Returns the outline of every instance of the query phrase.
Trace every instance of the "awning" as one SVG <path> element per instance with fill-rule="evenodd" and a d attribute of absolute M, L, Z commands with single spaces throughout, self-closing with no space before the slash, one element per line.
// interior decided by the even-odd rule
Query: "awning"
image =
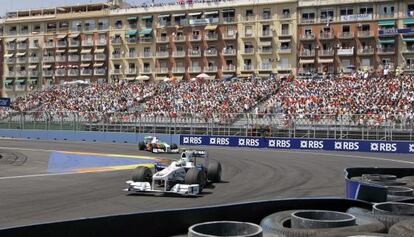
<path fill-rule="evenodd" d="M 333 57 L 332 59 L 318 59 L 318 63 L 333 63 L 334 61 Z"/>
<path fill-rule="evenodd" d="M 218 14 L 218 11 L 212 11 L 208 12 L 205 12 L 204 15 L 211 15 Z"/>
<path fill-rule="evenodd" d="M 67 37 L 67 34 L 59 34 L 61 35 L 57 35 L 56 38 L 58 39 L 62 39 Z"/>
<path fill-rule="evenodd" d="M 76 38 L 81 34 L 77 33 L 72 33 L 74 34 L 70 34 L 70 38 Z"/>
<path fill-rule="evenodd" d="M 379 26 L 394 26 L 395 24 L 395 20 L 379 20 L 378 23 Z"/>
<path fill-rule="evenodd" d="M 173 14 L 172 17 L 182 17 L 186 15 L 185 13 L 180 13 L 176 14 Z"/>
<path fill-rule="evenodd" d="M 224 9 L 223 8 L 222 13 L 231 13 L 235 12 L 235 9 Z"/>
<path fill-rule="evenodd" d="M 105 64 L 103 63 L 96 63 L 92 66 L 97 67 L 101 67 Z"/>
<path fill-rule="evenodd" d="M 166 18 L 170 17 L 170 14 L 162 14 L 164 15 L 159 15 L 158 18 Z"/>
<path fill-rule="evenodd" d="M 7 42 L 12 42 L 16 40 L 16 38 L 10 38 L 5 40 Z"/>
<path fill-rule="evenodd" d="M 5 84 L 12 84 L 13 80 L 11 79 L 8 79 L 4 80 Z"/>
<path fill-rule="evenodd" d="M 26 55 L 26 52 L 21 52 L 16 54 L 17 57 L 24 56 Z"/>
<path fill-rule="evenodd" d="M 78 49 L 69 49 L 68 52 L 71 53 L 77 53 L 78 51 Z"/>
<path fill-rule="evenodd" d="M 404 25 L 409 25 L 414 24 L 414 19 L 404 19 L 403 22 Z"/>
<path fill-rule="evenodd" d="M 192 12 L 194 13 L 190 13 L 187 15 L 192 16 L 197 16 L 202 14 L 202 12 Z"/>
<path fill-rule="evenodd" d="M 395 43 L 395 39 L 381 39 L 380 38 L 379 43 L 384 44 L 394 44 Z"/>
<path fill-rule="evenodd" d="M 31 82 L 34 82 L 38 80 L 37 78 L 29 78 L 30 83 Z"/>
<path fill-rule="evenodd" d="M 209 25 L 205 27 L 205 30 L 216 30 L 217 26 L 218 25 Z"/>
<path fill-rule="evenodd" d="M 134 16 L 135 17 L 128 17 L 127 20 L 130 21 L 137 21 L 138 17 Z"/>
<path fill-rule="evenodd" d="M 134 30 L 129 30 L 127 31 L 127 35 L 136 35 L 138 31 L 139 30 L 132 29 Z"/>
<path fill-rule="evenodd" d="M 97 48 L 97 50 L 96 48 L 94 52 L 97 53 L 104 53 L 105 49 L 106 48 Z"/>
<path fill-rule="evenodd" d="M 29 65 L 29 69 L 33 69 L 37 68 L 38 65 Z"/>
<path fill-rule="evenodd" d="M 266 41 L 264 42 L 260 42 L 260 45 L 263 46 L 271 46 L 272 42 L 270 41 Z"/>
<path fill-rule="evenodd" d="M 87 67 L 91 66 L 90 65 L 90 63 L 82 63 L 80 66 L 84 68 Z"/>
<path fill-rule="evenodd" d="M 81 52 L 83 54 L 92 52 L 91 51 L 91 49 L 82 49 Z"/>
<path fill-rule="evenodd" d="M 25 37 L 27 38 L 17 38 L 17 40 L 15 41 L 19 42 L 23 42 L 27 40 L 29 38 Z"/>
<path fill-rule="evenodd" d="M 304 60 L 306 59 L 302 59 L 298 62 L 301 64 L 313 64 L 315 60 L 313 59 L 308 59 Z"/>
<path fill-rule="evenodd" d="M 5 54 L 4 57 L 7 58 L 13 57 L 14 54 Z"/>
<path fill-rule="evenodd" d="M 148 20 L 153 18 L 153 17 L 149 15 L 150 16 L 144 16 L 140 18 L 143 20 Z"/>
<path fill-rule="evenodd" d="M 25 81 L 25 79 L 18 79 L 14 81 L 17 83 L 24 83 Z"/>
<path fill-rule="evenodd" d="M 48 69 L 52 67 L 52 65 L 43 65 L 42 69 L 43 68 L 44 69 Z"/>
<path fill-rule="evenodd" d="M 67 50 L 63 49 L 59 49 L 55 51 L 58 53 L 63 53 Z"/>
<path fill-rule="evenodd" d="M 405 42 L 414 42 L 414 37 L 404 37 L 403 40 Z"/>
<path fill-rule="evenodd" d="M 140 35 L 147 35 L 152 33 L 152 29 L 150 28 L 146 29 L 144 29 L 140 31 L 139 32 Z"/>

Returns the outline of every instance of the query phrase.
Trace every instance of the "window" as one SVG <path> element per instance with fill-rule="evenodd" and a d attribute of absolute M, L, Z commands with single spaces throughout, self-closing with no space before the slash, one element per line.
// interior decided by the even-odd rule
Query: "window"
<path fill-rule="evenodd" d="M 69 27 L 69 23 L 66 21 L 62 21 L 64 22 L 59 22 L 59 28 L 62 29 L 67 29 Z"/>
<path fill-rule="evenodd" d="M 38 32 L 42 31 L 41 30 L 41 25 L 39 24 L 37 24 L 33 26 L 33 33 Z"/>
<path fill-rule="evenodd" d="M 315 13 L 313 12 L 304 12 L 306 13 L 302 13 L 302 22 L 313 22 L 315 18 Z"/>
<path fill-rule="evenodd" d="M 80 31 L 82 28 L 82 22 L 80 21 L 72 21 L 72 23 L 71 30 L 74 31 Z"/>
<path fill-rule="evenodd" d="M 393 16 L 395 10 L 393 5 L 381 5 L 379 10 L 379 14 L 383 16 Z"/>
<path fill-rule="evenodd" d="M 361 26 L 361 30 L 364 31 L 370 31 L 370 25 L 366 24 L 365 24 Z"/>
<path fill-rule="evenodd" d="M 54 22 L 49 22 L 51 23 L 47 23 L 47 30 L 56 30 L 56 23 Z"/>
<path fill-rule="evenodd" d="M 98 22 L 98 30 L 104 30 L 108 29 L 109 20 L 107 19 L 99 19 Z"/>
<path fill-rule="evenodd" d="M 290 17 L 290 9 L 283 9 L 282 12 L 283 17 L 287 18 Z"/>
<path fill-rule="evenodd" d="M 262 17 L 264 19 L 271 19 L 271 10 L 269 8 L 265 8 L 264 10 L 263 8 Z"/>
<path fill-rule="evenodd" d="M 262 28 L 262 34 L 263 36 L 267 36 L 271 34 L 271 30 L 270 25 L 263 25 Z"/>
<path fill-rule="evenodd" d="M 348 25 L 344 25 L 342 28 L 342 32 L 345 33 L 349 33 L 350 31 L 350 26 Z"/>
<path fill-rule="evenodd" d="M 115 23 L 115 28 L 117 29 L 121 29 L 123 25 L 122 20 L 116 20 Z"/>
<path fill-rule="evenodd" d="M 95 20 L 86 20 L 85 23 L 85 30 L 89 31 L 90 30 L 94 30 L 95 28 Z"/>
<path fill-rule="evenodd" d="M 414 4 L 408 4 L 407 7 L 407 16 L 414 17 Z"/>
<path fill-rule="evenodd" d="M 361 14 L 373 14 L 373 7 L 363 6 L 365 7 L 360 7 L 359 12 Z"/>
<path fill-rule="evenodd" d="M 252 36 L 253 34 L 253 27 L 251 26 L 245 26 L 245 36 Z"/>
<path fill-rule="evenodd" d="M 340 15 L 342 16 L 353 15 L 353 8 L 349 7 L 344 7 L 346 8 L 341 8 L 340 11 Z"/>
<path fill-rule="evenodd" d="M 252 17 L 253 15 L 253 10 L 252 9 L 248 9 L 248 11 L 247 9 L 245 13 L 246 17 Z"/>
<path fill-rule="evenodd" d="M 334 10 L 332 9 L 323 9 L 325 10 L 321 10 L 320 15 L 321 20 L 332 19 L 334 18 Z"/>

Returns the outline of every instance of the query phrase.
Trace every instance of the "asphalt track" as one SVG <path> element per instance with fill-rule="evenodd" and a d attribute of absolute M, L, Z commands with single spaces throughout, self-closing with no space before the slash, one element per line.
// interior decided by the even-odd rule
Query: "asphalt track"
<path fill-rule="evenodd" d="M 158 197 L 135 195 L 126 195 L 122 190 L 125 186 L 125 181 L 130 178 L 131 170 L 84 173 L 52 174 L 47 173 L 48 155 L 51 151 L 93 152 L 97 153 L 153 156 L 149 153 L 137 151 L 136 146 L 131 144 L 75 143 L 71 142 L 14 140 L 2 139 L 0 143 L 0 151 L 11 151 L 20 153 L 28 158 L 23 163 L 0 162 L 0 229 L 14 226 L 98 216 L 164 209 L 201 206 L 245 201 L 292 197 L 344 196 L 344 168 L 356 166 L 397 167 L 414 167 L 414 156 L 410 155 L 371 154 L 365 153 L 346 152 L 339 153 L 273 150 L 207 148 L 211 156 L 223 164 L 223 182 L 206 189 L 204 195 L 198 198 Z M 176 158 L 178 155 L 155 155 L 159 157 Z"/>

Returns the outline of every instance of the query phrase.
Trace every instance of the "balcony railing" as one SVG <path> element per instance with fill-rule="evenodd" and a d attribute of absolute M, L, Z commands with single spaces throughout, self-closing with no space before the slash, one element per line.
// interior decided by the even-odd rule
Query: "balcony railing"
<path fill-rule="evenodd" d="M 137 74 L 137 69 L 135 68 L 129 68 L 125 70 L 125 73 L 128 74 Z"/>
<path fill-rule="evenodd" d="M 172 56 L 173 54 L 173 57 L 185 57 L 185 53 L 186 55 L 185 51 L 177 51 L 173 52 Z"/>
<path fill-rule="evenodd" d="M 120 59 L 121 58 L 121 54 L 119 53 L 113 53 L 112 56 L 113 59 Z"/>
<path fill-rule="evenodd" d="M 331 32 L 323 32 L 321 33 L 320 34 L 320 39 L 326 40 L 331 39 L 332 39 L 334 38 L 334 34 Z"/>
<path fill-rule="evenodd" d="M 152 73 L 153 69 L 152 71 L 151 67 L 144 67 L 142 71 L 142 73 L 148 73 L 146 74 L 151 73 Z"/>
<path fill-rule="evenodd" d="M 166 67 L 162 67 L 164 68 L 156 68 L 156 73 L 168 73 L 168 68 Z"/>
<path fill-rule="evenodd" d="M 209 49 L 204 51 L 205 56 L 209 57 L 212 56 L 217 56 L 218 52 L 216 49 Z"/>
<path fill-rule="evenodd" d="M 26 77 L 28 75 L 27 71 L 17 71 L 16 74 L 18 77 Z"/>
<path fill-rule="evenodd" d="M 153 38 L 151 37 L 143 37 L 139 38 L 139 41 L 142 43 L 152 43 L 153 42 Z"/>
<path fill-rule="evenodd" d="M 377 54 L 394 54 L 395 52 L 395 48 L 379 48 L 377 52 L 379 53 Z"/>
<path fill-rule="evenodd" d="M 55 47 L 55 43 L 53 42 L 48 41 L 50 42 L 45 42 L 44 47 L 47 48 L 54 48 Z"/>
<path fill-rule="evenodd" d="M 185 73 L 185 68 L 183 67 L 174 67 L 172 70 L 173 73 Z"/>
<path fill-rule="evenodd" d="M 174 42 L 184 42 L 186 39 L 187 38 L 183 35 L 178 35 L 180 36 L 175 36 L 174 38 Z"/>
<path fill-rule="evenodd" d="M 27 61 L 27 57 L 17 57 L 17 63 L 26 63 Z"/>
<path fill-rule="evenodd" d="M 261 32 L 261 37 L 273 37 L 273 32 L 269 30 L 266 30 Z"/>
<path fill-rule="evenodd" d="M 205 34 L 205 40 L 217 40 L 218 38 L 218 34 Z"/>
<path fill-rule="evenodd" d="M 371 31 L 358 31 L 358 33 L 357 33 L 359 38 L 367 38 L 375 36 L 373 35 L 375 34 Z"/>
<path fill-rule="evenodd" d="M 236 54 L 236 50 L 234 49 L 223 49 L 222 54 L 228 56 L 232 56 Z"/>
<path fill-rule="evenodd" d="M 254 48 L 245 48 L 244 50 L 244 54 L 253 54 L 254 52 Z"/>
<path fill-rule="evenodd" d="M 414 53 L 414 46 L 406 46 L 402 47 L 402 52 L 405 53 Z"/>
<path fill-rule="evenodd" d="M 8 58 L 5 59 L 5 60 L 7 64 L 12 64 L 16 63 L 16 58 L 12 57 Z"/>
<path fill-rule="evenodd" d="M 163 36 L 161 37 L 157 37 L 156 40 L 157 43 L 165 43 L 169 42 L 169 37 L 167 36 Z"/>
<path fill-rule="evenodd" d="M 106 55 L 104 54 L 98 53 L 100 54 L 95 54 L 94 57 L 95 60 L 98 61 L 102 61 L 106 60 Z"/>
<path fill-rule="evenodd" d="M 79 55 L 69 55 L 68 57 L 68 61 L 71 62 L 75 62 L 79 61 L 80 58 Z"/>
<path fill-rule="evenodd" d="M 44 56 L 43 59 L 44 62 L 54 62 L 55 61 L 55 57 L 53 56 Z"/>
<path fill-rule="evenodd" d="M 68 76 L 79 76 L 79 69 L 69 69 L 68 72 Z"/>
<path fill-rule="evenodd" d="M 106 70 L 105 69 L 97 68 L 95 69 L 94 70 L 94 75 L 105 75 L 106 74 Z"/>
<path fill-rule="evenodd" d="M 199 50 L 189 50 L 188 53 L 190 57 L 200 57 L 201 55 L 201 51 Z"/>
<path fill-rule="evenodd" d="M 54 74 L 53 70 L 43 70 L 43 76 L 48 77 L 52 77 Z"/>
<path fill-rule="evenodd" d="M 113 38 L 111 41 L 112 44 L 114 45 L 118 44 L 122 44 L 122 38 L 118 37 L 117 38 Z"/>
<path fill-rule="evenodd" d="M 169 57 L 169 52 L 167 51 L 158 51 L 160 52 L 156 52 L 156 57 Z"/>
<path fill-rule="evenodd" d="M 60 56 L 56 56 L 56 62 L 66 62 L 67 58 L 68 57 L 64 56 L 58 55 Z"/>
<path fill-rule="evenodd" d="M 291 53 L 292 52 L 292 48 L 288 47 L 290 48 L 279 48 L 278 51 L 279 54 L 284 54 Z"/>
<path fill-rule="evenodd" d="M 69 46 L 72 47 L 79 47 L 80 45 L 80 41 L 76 40 L 70 40 L 69 42 Z"/>
<path fill-rule="evenodd" d="M 12 71 L 8 71 L 10 72 L 6 73 L 6 76 L 9 77 L 15 77 L 16 75 L 16 73 Z"/>
<path fill-rule="evenodd" d="M 292 34 L 290 30 L 288 29 L 282 29 L 280 33 L 280 36 L 291 36 Z"/>
<path fill-rule="evenodd" d="M 245 65 L 243 65 L 243 70 L 246 71 L 253 71 L 254 70 L 253 65 L 249 64 Z"/>
<path fill-rule="evenodd" d="M 82 54 L 81 57 L 81 61 L 92 61 L 93 57 L 93 55 L 91 54 Z"/>
<path fill-rule="evenodd" d="M 113 69 L 113 74 L 117 74 L 118 75 L 122 73 L 121 69 Z"/>
<path fill-rule="evenodd" d="M 57 42 L 57 46 L 58 48 L 67 47 L 67 42 Z"/>
<path fill-rule="evenodd" d="M 36 63 L 40 62 L 40 58 L 38 57 L 29 57 L 29 62 L 32 63 Z"/>
<path fill-rule="evenodd" d="M 358 54 L 364 55 L 369 54 L 374 54 L 374 48 L 361 48 L 359 49 L 358 50 Z"/>
<path fill-rule="evenodd" d="M 340 32 L 338 37 L 341 39 L 349 39 L 354 37 L 354 33 L 352 32 Z"/>
<path fill-rule="evenodd" d="M 223 35 L 223 39 L 228 40 L 232 40 L 236 39 L 236 34 L 235 33 L 231 34 L 225 33 Z"/>
<path fill-rule="evenodd" d="M 273 51 L 273 48 L 269 47 L 265 47 L 261 48 L 259 52 L 262 54 L 269 54 L 273 53 L 274 49 Z"/>
<path fill-rule="evenodd" d="M 10 44 L 6 44 L 6 49 L 9 50 L 15 50 L 16 48 L 16 44 L 12 43 L 14 44 L 8 43 Z"/>
<path fill-rule="evenodd" d="M 241 16 L 241 20 L 244 21 L 255 21 L 256 20 L 256 16 L 254 15 L 251 15 L 242 17 Z"/>
<path fill-rule="evenodd" d="M 301 40 L 314 40 L 315 38 L 315 34 L 313 33 L 309 33 L 305 34 L 302 34 L 300 37 Z"/>
<path fill-rule="evenodd" d="M 354 49 L 352 48 L 347 48 L 345 49 L 338 49 L 337 51 L 337 55 L 344 56 L 349 56 L 354 54 Z"/>
<path fill-rule="evenodd" d="M 321 56 L 332 56 L 334 55 L 334 51 L 333 49 L 330 49 L 326 50 L 319 50 L 318 55 Z"/>
<path fill-rule="evenodd" d="M 201 40 L 201 36 L 199 35 L 191 35 L 190 37 L 189 35 L 190 41 L 200 41 Z"/>
<path fill-rule="evenodd" d="M 82 41 L 82 46 L 93 46 L 94 45 L 94 41 L 92 40 L 84 40 L 86 41 Z"/>
<path fill-rule="evenodd" d="M 217 66 L 208 66 L 204 68 L 204 72 L 217 72 Z"/>
<path fill-rule="evenodd" d="M 138 54 L 135 52 L 131 52 L 129 53 L 128 54 L 128 58 L 135 59 L 136 59 Z"/>
<path fill-rule="evenodd" d="M 235 71 L 236 69 L 237 68 L 233 65 L 225 65 L 227 66 L 223 66 L 223 71 Z"/>
<path fill-rule="evenodd" d="M 235 17 L 223 17 L 223 23 L 231 23 L 235 22 Z"/>
<path fill-rule="evenodd" d="M 201 67 L 199 66 L 191 66 L 193 67 L 189 67 L 188 70 L 189 72 L 194 73 L 201 73 Z"/>
<path fill-rule="evenodd" d="M 66 70 L 64 69 L 57 69 L 55 72 L 55 76 L 66 76 Z"/>
<path fill-rule="evenodd" d="M 272 64 L 268 63 L 263 63 L 259 65 L 259 69 L 262 70 L 272 70 L 273 68 Z"/>
<path fill-rule="evenodd" d="M 31 70 L 33 71 L 29 71 L 28 74 L 30 77 L 37 77 L 39 75 L 39 71 L 37 71 Z"/>
<path fill-rule="evenodd" d="M 17 44 L 17 49 L 21 49 L 22 50 L 27 49 L 28 44 L 26 43 L 21 43 Z"/>
<path fill-rule="evenodd" d="M 96 45 L 103 46 L 105 46 L 107 44 L 107 40 L 105 39 L 100 39 L 96 40 Z"/>
<path fill-rule="evenodd" d="M 30 43 L 29 47 L 31 48 L 29 49 L 36 49 L 40 48 L 40 44 L 38 43 L 33 43 L 35 42 L 31 43 Z"/>
<path fill-rule="evenodd" d="M 153 53 L 151 52 L 150 52 L 146 51 L 148 52 L 143 52 L 141 53 L 141 57 L 146 58 L 152 58 L 153 57 Z"/>
<path fill-rule="evenodd" d="M 92 69 L 81 69 L 81 75 L 84 76 L 92 75 Z"/>
<path fill-rule="evenodd" d="M 315 55 L 315 51 L 313 50 L 305 50 L 303 51 L 302 51 L 298 54 L 302 57 L 314 57 Z"/>
<path fill-rule="evenodd" d="M 279 69 L 277 70 L 291 70 L 292 69 L 292 65 L 288 64 L 279 64 L 277 68 Z"/>

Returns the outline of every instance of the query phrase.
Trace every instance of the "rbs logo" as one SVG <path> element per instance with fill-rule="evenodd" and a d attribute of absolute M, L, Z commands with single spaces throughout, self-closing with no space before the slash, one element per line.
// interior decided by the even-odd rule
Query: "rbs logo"
<path fill-rule="evenodd" d="M 230 144 L 229 139 L 230 138 L 210 138 L 209 140 L 209 144 L 212 145 L 228 145 Z"/>
<path fill-rule="evenodd" d="M 201 145 L 202 143 L 202 138 L 200 137 L 183 137 L 183 144 L 190 144 Z"/>
<path fill-rule="evenodd" d="M 255 147 L 259 147 L 260 146 L 260 142 L 259 139 L 247 139 L 242 138 L 238 139 L 238 145 L 241 146 Z"/>
<path fill-rule="evenodd" d="M 323 147 L 323 141 L 312 141 L 302 140 L 304 141 L 300 141 L 300 148 L 303 149 L 323 149 L 324 145 Z"/>
<path fill-rule="evenodd" d="M 290 148 L 291 144 L 290 145 L 290 140 L 280 140 L 270 139 L 268 142 L 268 146 L 271 148 Z"/>
<path fill-rule="evenodd" d="M 370 147 L 370 151 L 387 152 L 396 152 L 397 150 L 397 144 L 395 143 L 371 143 Z"/>
<path fill-rule="evenodd" d="M 334 149 L 337 150 L 342 150 L 355 151 L 359 150 L 359 142 L 335 142 L 335 146 Z"/>

